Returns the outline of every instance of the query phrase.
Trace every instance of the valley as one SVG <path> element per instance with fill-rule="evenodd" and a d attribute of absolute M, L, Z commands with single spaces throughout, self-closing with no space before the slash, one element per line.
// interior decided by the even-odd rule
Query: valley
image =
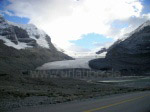
<path fill-rule="evenodd" d="M 50 36 L 43 31 L 37 28 L 35 25 L 29 24 L 22 25 L 22 24 L 11 23 L 7 21 L 0 15 L 0 111 L 5 112 L 14 111 L 20 108 L 23 112 L 23 108 L 43 106 L 47 105 L 48 107 L 50 106 L 78 101 L 85 101 L 91 99 L 101 99 L 101 98 L 113 95 L 128 94 L 136 92 L 138 93 L 143 92 L 143 94 L 150 90 L 150 46 L 150 21 L 147 21 L 140 26 L 132 32 L 126 38 L 118 40 L 108 48 L 103 48 L 99 51 L 95 53 L 94 57 L 90 57 L 76 58 L 70 56 L 66 54 L 61 50 L 54 46 L 51 40 Z M 100 55 L 103 52 L 107 53 L 105 57 Z"/>

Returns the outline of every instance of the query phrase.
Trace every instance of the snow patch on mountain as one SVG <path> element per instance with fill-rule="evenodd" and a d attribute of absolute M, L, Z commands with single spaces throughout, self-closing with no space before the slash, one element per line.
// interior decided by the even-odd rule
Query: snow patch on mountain
<path fill-rule="evenodd" d="M 34 39 L 35 41 L 36 39 L 37 44 L 41 46 L 42 47 L 49 48 L 49 45 L 46 39 L 46 33 L 42 30 L 38 29 L 35 25 L 31 24 L 18 24 L 10 22 L 9 23 L 9 24 L 20 27 L 21 28 L 27 31 L 28 34 L 30 38 Z"/>
<path fill-rule="evenodd" d="M 59 47 L 55 44 L 53 42 L 53 44 L 57 50 L 58 51 L 65 53 L 66 51 L 63 49 Z"/>
<path fill-rule="evenodd" d="M 150 20 L 147 21 L 140 26 L 135 30 L 135 32 L 139 32 L 141 29 L 142 31 L 144 27 L 149 26 L 150 26 Z"/>
<path fill-rule="evenodd" d="M 32 46 L 28 46 L 26 43 L 20 42 L 16 45 L 16 44 L 9 40 L 10 39 L 5 38 L 5 36 L 0 36 L 0 40 L 3 40 L 5 45 L 12 47 L 15 47 L 13 48 L 20 50 L 18 49 L 22 49 L 27 48 Z"/>
<path fill-rule="evenodd" d="M 143 24 L 133 31 L 129 33 L 124 35 L 123 38 L 119 39 L 118 43 L 120 40 L 120 42 L 126 40 L 127 38 L 131 36 L 137 32 L 141 31 L 141 29 L 142 31 L 144 27 L 149 26 L 150 26 L 150 20 L 147 21 L 143 23 Z"/>
<path fill-rule="evenodd" d="M 32 47 L 37 46 L 37 45 L 41 47 L 50 49 L 50 48 L 52 45 L 50 37 L 42 30 L 38 29 L 35 25 L 31 24 L 19 24 L 11 22 L 8 21 L 4 19 L 2 15 L 0 15 L 0 34 L 1 38 L 0 39 L 6 42 L 4 43 L 7 44 L 9 46 L 11 46 L 18 49 L 24 49 L 28 47 Z M 18 30 L 17 28 L 18 26 Z M 21 31 L 18 31 L 19 30 Z"/>
<path fill-rule="evenodd" d="M 35 25 L 31 24 L 27 24 L 25 25 L 21 25 L 21 27 L 27 31 L 30 37 L 31 38 L 36 40 L 37 44 L 41 46 L 42 47 L 49 48 L 48 42 L 46 40 L 46 33 L 44 31 L 37 29 L 37 27 Z"/>

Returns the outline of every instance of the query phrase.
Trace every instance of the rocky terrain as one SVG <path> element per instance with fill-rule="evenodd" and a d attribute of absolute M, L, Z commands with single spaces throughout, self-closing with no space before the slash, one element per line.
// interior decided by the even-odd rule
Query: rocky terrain
<path fill-rule="evenodd" d="M 60 51 L 56 50 L 58 49 L 52 44 L 51 39 L 44 31 L 40 30 L 35 26 L 31 24 L 26 24 L 26 25 L 11 23 L 7 21 L 1 16 L 0 17 L 0 73 L 1 75 L 5 75 L 7 74 L 21 71 L 32 70 L 41 65 L 47 62 L 53 61 L 64 60 L 73 59 Z"/>
<path fill-rule="evenodd" d="M 15 109 L 28 106 L 49 105 L 51 104 L 52 106 L 57 103 L 61 103 L 68 102 L 76 100 L 84 100 L 90 98 L 96 98 L 108 95 L 123 93 L 139 91 L 143 91 L 150 90 L 149 85 L 150 85 L 149 78 L 142 79 L 145 77 L 139 78 L 134 77 L 135 81 L 131 81 L 127 83 L 122 82 L 110 83 L 100 82 L 97 80 L 90 82 L 90 79 L 88 82 L 85 80 L 80 80 L 69 78 L 38 78 L 24 77 L 20 76 L 18 80 L 14 79 L 9 75 L 6 76 L 1 76 L 0 87 L 0 111 L 2 112 L 11 111 Z M 124 78 L 127 80 L 133 80 L 133 78 Z M 101 78 L 101 82 L 103 80 L 108 80 L 105 78 Z M 139 88 L 137 84 L 141 86 Z M 136 81 L 137 83 L 134 82 Z"/>
<path fill-rule="evenodd" d="M 96 54 L 100 54 L 106 52 L 107 52 L 107 48 L 101 48 L 100 50 L 96 52 Z"/>
<path fill-rule="evenodd" d="M 126 75 L 131 73 L 133 75 L 150 75 L 149 72 L 150 68 L 149 64 L 150 66 L 150 21 L 148 21 L 146 22 L 140 26 L 134 31 L 129 34 L 128 37 L 125 38 L 114 43 L 108 50 L 105 58 L 101 59 L 97 59 L 90 61 L 89 65 L 94 69 L 109 70 L 115 70 L 120 71 L 124 74 Z"/>

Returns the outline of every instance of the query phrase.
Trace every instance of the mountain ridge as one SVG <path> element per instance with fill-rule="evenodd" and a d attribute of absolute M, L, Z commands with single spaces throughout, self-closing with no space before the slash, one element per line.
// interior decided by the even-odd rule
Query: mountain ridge
<path fill-rule="evenodd" d="M 141 75 L 145 70 L 145 72 L 150 70 L 150 32 L 150 23 L 149 21 L 144 23 L 132 32 L 132 35 L 123 40 L 119 40 L 114 43 L 113 45 L 108 48 L 108 51 L 105 58 L 103 59 L 98 59 L 90 61 L 89 64 L 93 69 L 104 69 L 111 70 L 124 71 L 134 73 L 132 72 L 136 73 L 140 72 Z"/>
<path fill-rule="evenodd" d="M 33 70 L 37 67 L 47 62 L 64 60 L 68 60 L 73 59 L 73 58 L 67 55 L 62 52 L 58 51 L 52 43 L 51 40 L 50 36 L 49 36 L 43 31 L 38 29 L 36 26 L 32 25 L 18 25 L 14 24 L 7 22 L 1 15 L 0 18 L 0 63 L 0 74 L 7 73 L 11 73 L 16 71 L 20 71 Z"/>

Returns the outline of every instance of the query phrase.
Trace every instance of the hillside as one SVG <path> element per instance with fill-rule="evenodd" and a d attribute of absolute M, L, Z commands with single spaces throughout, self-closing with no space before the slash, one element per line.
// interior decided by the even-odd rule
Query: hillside
<path fill-rule="evenodd" d="M 94 69 L 109 70 L 115 70 L 127 73 L 142 74 L 148 74 L 150 69 L 150 31 L 150 21 L 147 21 L 136 29 L 136 30 L 130 33 L 129 36 L 121 40 L 119 40 L 112 45 L 108 50 L 107 55 L 106 53 L 106 58 L 102 59 L 98 59 L 90 61 L 89 65 Z"/>
<path fill-rule="evenodd" d="M 53 61 L 64 60 L 72 59 L 71 57 L 57 50 L 53 44 L 52 45 L 51 39 L 44 31 L 40 30 L 35 26 L 31 24 L 27 24 L 23 25 L 19 24 L 11 23 L 7 21 L 1 16 L 0 17 L 0 69 L 0 74 L 11 73 L 18 71 L 32 70 L 41 65 L 47 62 Z"/>

